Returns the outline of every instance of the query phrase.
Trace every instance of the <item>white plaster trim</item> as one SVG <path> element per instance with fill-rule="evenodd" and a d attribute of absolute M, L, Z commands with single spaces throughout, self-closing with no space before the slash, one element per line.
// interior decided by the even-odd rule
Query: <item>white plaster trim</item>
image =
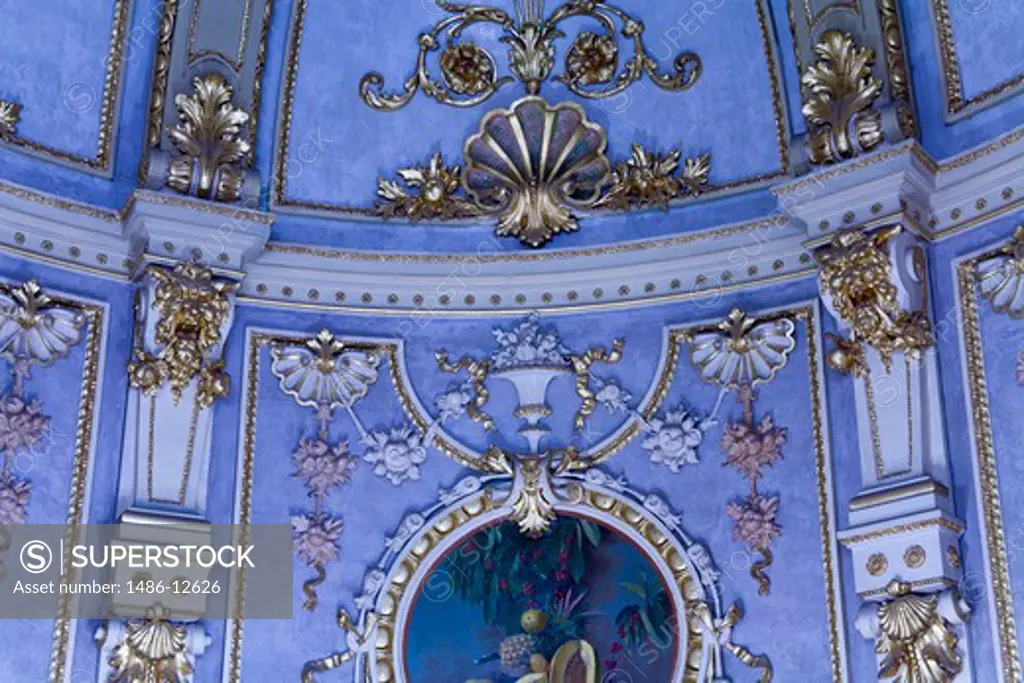
<path fill-rule="evenodd" d="M 697 298 L 807 276 L 812 265 L 806 250 L 828 240 L 833 231 L 852 226 L 872 227 L 900 222 L 929 240 L 945 239 L 1024 205 L 1024 125 L 998 139 L 940 164 L 932 160 L 911 140 L 775 186 L 780 209 L 758 220 L 714 226 L 704 230 L 593 247 L 503 252 L 508 242 L 487 235 L 474 253 L 428 253 L 378 252 L 267 242 L 273 214 L 137 189 L 121 211 L 94 207 L 0 182 L 0 250 L 103 276 L 124 279 L 141 251 L 181 259 L 199 253 L 215 267 L 246 271 L 240 297 L 251 303 L 408 316 L 513 314 L 538 309 L 568 312 Z"/>

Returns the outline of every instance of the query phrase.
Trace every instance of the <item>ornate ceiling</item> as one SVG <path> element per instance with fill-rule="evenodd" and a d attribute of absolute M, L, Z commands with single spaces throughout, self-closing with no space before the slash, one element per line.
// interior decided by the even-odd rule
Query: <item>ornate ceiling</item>
<path fill-rule="evenodd" d="M 137 187 L 274 212 L 272 239 L 368 250 L 462 251 L 496 233 L 508 249 L 579 247 L 678 233 L 767 215 L 773 207 L 766 190 L 783 179 L 917 137 L 936 156 L 948 156 L 1012 128 L 1021 118 L 1022 49 L 1014 38 L 1024 10 L 1011 3 L 935 0 L 900 8 L 895 0 L 768 0 L 696 2 L 686 8 L 663 2 L 495 2 L 474 6 L 402 0 L 338 4 L 296 0 L 225 2 L 110 0 L 69 8 L 50 0 L 24 4 L 6 0 L 0 6 L 0 177 L 10 182 L 120 213 Z M 523 96 L 542 98 L 524 107 Z"/>

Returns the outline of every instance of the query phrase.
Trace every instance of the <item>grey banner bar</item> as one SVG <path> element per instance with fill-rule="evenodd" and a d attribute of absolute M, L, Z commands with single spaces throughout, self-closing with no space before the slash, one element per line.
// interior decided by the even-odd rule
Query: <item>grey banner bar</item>
<path fill-rule="evenodd" d="M 292 533 L 291 525 L 251 525 L 247 527 L 198 523 L 141 522 L 135 520 L 115 525 L 16 525 L 0 526 L 0 619 L 104 618 L 121 619 L 155 616 L 181 620 L 206 619 L 289 619 L 294 615 Z"/>

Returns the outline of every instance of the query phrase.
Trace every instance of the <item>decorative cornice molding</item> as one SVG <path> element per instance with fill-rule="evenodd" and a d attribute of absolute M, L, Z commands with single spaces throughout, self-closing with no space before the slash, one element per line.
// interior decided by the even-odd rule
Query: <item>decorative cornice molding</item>
<path fill-rule="evenodd" d="M 136 190 L 120 210 L 97 207 L 0 181 L 0 250 L 81 272 L 126 280 L 141 249 L 139 220 L 160 221 L 174 234 L 149 241 L 152 254 L 188 260 L 196 250 L 216 268 L 250 272 L 241 294 L 250 303 L 400 316 L 445 315 L 497 315 L 541 308 L 568 312 L 687 300 L 813 275 L 808 251 L 827 242 L 835 231 L 856 226 L 868 230 L 898 222 L 928 240 L 941 240 L 985 223 L 1024 204 L 1024 180 L 1017 169 L 1024 156 L 1024 128 L 964 154 L 937 164 L 911 140 L 773 187 L 781 210 L 763 219 L 657 238 L 570 249 L 503 251 L 503 244 L 493 239 L 473 253 L 378 252 L 266 241 L 275 214 L 156 191 Z M 437 291 L 444 281 L 457 287 L 455 292 Z"/>

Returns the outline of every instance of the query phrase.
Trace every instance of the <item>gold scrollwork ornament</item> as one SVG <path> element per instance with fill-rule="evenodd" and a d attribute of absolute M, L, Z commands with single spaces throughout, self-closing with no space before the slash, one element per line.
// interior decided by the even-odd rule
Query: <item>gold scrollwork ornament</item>
<path fill-rule="evenodd" d="M 384 92 L 384 76 L 377 72 L 366 73 L 359 82 L 359 94 L 367 105 L 379 111 L 393 111 L 404 107 L 419 90 L 441 104 L 457 107 L 471 107 L 487 100 L 507 84 L 518 78 L 530 96 L 538 94 L 542 83 L 550 79 L 555 65 L 555 40 L 565 36 L 559 26 L 568 19 L 584 17 L 594 20 L 601 26 L 601 32 L 583 31 L 576 35 L 566 55 L 564 72 L 553 77 L 581 98 L 598 99 L 617 95 L 647 75 L 656 86 L 667 91 L 685 91 L 696 83 L 702 72 L 702 60 L 693 52 L 682 52 L 672 61 L 673 72 L 662 73 L 658 61 L 647 49 L 643 42 L 644 24 L 616 6 L 596 0 L 568 0 L 547 14 L 542 0 L 526 0 L 517 4 L 515 16 L 499 8 L 438 0 L 437 4 L 447 15 L 419 37 L 415 71 L 404 82 L 400 91 Z M 501 41 L 508 45 L 508 68 L 512 75 L 498 77 L 494 57 L 470 40 L 460 41 L 465 30 L 476 24 L 494 24 L 503 31 Z M 442 79 L 435 79 L 430 74 L 428 54 L 442 49 L 442 42 L 444 46 L 440 60 Z M 633 43 L 633 54 L 619 69 L 619 35 Z"/>
<path fill-rule="evenodd" d="M 858 46 L 850 34 L 829 29 L 813 49 L 819 60 L 807 68 L 801 80 L 804 91 L 803 113 L 809 125 L 807 152 L 811 162 L 818 165 L 841 161 L 876 147 L 883 139 L 881 113 L 872 107 L 882 91 L 882 82 L 872 74 L 872 67 L 875 57 L 872 49 Z"/>

